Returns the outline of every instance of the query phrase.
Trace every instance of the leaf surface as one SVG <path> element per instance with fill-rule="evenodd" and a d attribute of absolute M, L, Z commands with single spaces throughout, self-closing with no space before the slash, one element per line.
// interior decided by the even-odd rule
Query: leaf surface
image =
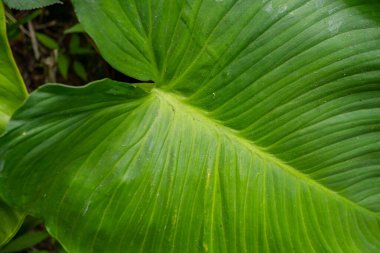
<path fill-rule="evenodd" d="M 75 0 L 74 4 L 83 27 L 94 39 L 105 58 L 116 68 L 128 75 L 141 80 L 154 80 L 156 87 L 149 93 L 122 83 L 105 80 L 80 88 L 49 85 L 35 92 L 13 118 L 6 134 L 0 141 L 0 152 L 5 158 L 5 165 L 0 178 L 1 188 L 9 201 L 44 219 L 50 232 L 71 252 L 338 252 L 361 252 L 376 253 L 380 250 L 380 4 L 376 1 L 333 0 L 329 1 L 267 1 L 233 0 L 121 1 L 111 0 L 85 1 Z M 13 185 L 23 185 L 16 190 Z"/>
<path fill-rule="evenodd" d="M 0 135 L 5 129 L 5 127 L 10 117 L 15 110 L 19 107 L 26 97 L 27 93 L 22 79 L 18 71 L 17 67 L 15 63 L 7 40 L 6 33 L 6 28 L 4 10 L 2 4 L 0 4 L 0 67 L 1 65 L 0 74 Z"/>
<path fill-rule="evenodd" d="M 26 97 L 26 92 L 23 81 L 18 71 L 8 44 L 6 33 L 5 17 L 2 3 L 0 3 L 0 135 L 2 134 L 9 119 L 13 112 L 19 107 Z M 14 235 L 21 224 L 23 219 L 23 215 L 14 211 L 0 199 L 0 247 L 10 239 Z M 0 156 L 0 171 L 2 170 L 4 162 Z"/>

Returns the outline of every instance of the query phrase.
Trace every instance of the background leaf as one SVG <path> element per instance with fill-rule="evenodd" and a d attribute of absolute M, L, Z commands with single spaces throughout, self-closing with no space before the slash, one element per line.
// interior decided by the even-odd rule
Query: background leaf
<path fill-rule="evenodd" d="M 64 34 L 77 33 L 85 33 L 85 31 L 83 27 L 80 23 L 78 23 L 74 25 L 64 31 Z"/>
<path fill-rule="evenodd" d="M 36 32 L 36 37 L 41 44 L 50 49 L 59 49 L 59 46 L 57 42 L 52 38 L 42 33 L 40 33 Z"/>
<path fill-rule="evenodd" d="M 74 61 L 73 65 L 73 69 L 74 71 L 82 80 L 86 81 L 87 79 L 87 72 L 85 68 L 82 63 L 81 63 L 78 61 Z"/>
<path fill-rule="evenodd" d="M 57 61 L 58 69 L 60 73 L 64 78 L 65 79 L 67 79 L 68 75 L 68 72 L 70 64 L 70 59 L 64 54 L 60 52 L 59 52 Z"/>
<path fill-rule="evenodd" d="M 41 8 L 50 5 L 58 3 L 62 3 L 62 1 L 56 0 L 3 0 L 6 5 L 10 8 L 16 9 L 19 10 L 27 10 Z"/>
<path fill-rule="evenodd" d="M 94 54 L 94 50 L 90 47 L 89 46 L 85 47 L 81 47 L 80 42 L 80 38 L 77 34 L 73 34 L 75 35 L 72 35 L 69 46 L 69 50 L 70 54 L 75 55 L 79 55 Z"/>
<path fill-rule="evenodd" d="M 6 36 L 6 30 L 4 10 L 1 2 L 0 5 L 0 135 L 2 134 L 11 115 L 21 104 L 27 95 L 22 79 L 18 71 L 12 56 Z M 0 199 L 0 247 L 8 241 L 17 231 L 17 230 L 21 225 L 23 220 L 23 216 L 21 213 L 14 211 L 9 207 Z M 0 155 L 0 171 L 3 167 L 4 161 Z"/>
<path fill-rule="evenodd" d="M 25 234 L 17 238 L 0 250 L 0 253 L 6 253 L 19 252 L 30 247 L 31 247 L 47 238 L 49 236 L 47 232 L 43 231 L 34 231 Z"/>
<path fill-rule="evenodd" d="M 78 1 L 74 3 L 84 28 L 94 39 L 105 58 L 122 72 L 142 80 L 153 80 L 157 86 L 148 93 L 121 83 L 105 80 L 79 89 L 53 85 L 39 89 L 14 116 L 5 136 L 0 141 L 0 154 L 5 158 L 0 187 L 9 202 L 19 206 L 44 219 L 49 230 L 71 252 L 332 252 L 362 252 L 377 253 L 380 249 L 380 110 L 380 4 L 376 1 L 334 0 L 330 1 L 263 1 L 235 0 L 149 1 Z M 17 184 L 23 184 L 22 188 L 13 188 Z"/>
<path fill-rule="evenodd" d="M 21 225 L 23 220 L 23 216 L 22 214 L 11 209 L 8 205 L 4 203 L 4 201 L 0 199 L 0 219 L 1 223 L 0 230 L 0 248 L 12 238 L 16 233 L 18 229 Z"/>
<path fill-rule="evenodd" d="M 21 26 L 34 19 L 42 14 L 42 11 L 40 10 L 36 10 L 18 20 L 8 20 L 7 27 L 7 34 L 8 40 L 12 41 L 13 40 L 17 38 L 17 37 L 20 33 L 20 26 Z"/>

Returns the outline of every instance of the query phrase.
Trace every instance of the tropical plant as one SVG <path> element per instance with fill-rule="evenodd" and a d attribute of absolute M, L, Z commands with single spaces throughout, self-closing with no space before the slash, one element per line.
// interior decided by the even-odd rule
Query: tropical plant
<path fill-rule="evenodd" d="M 380 251 L 380 5 L 379 1 L 345 0 L 139 0 L 72 0 L 81 24 L 94 40 L 105 59 L 115 68 L 142 83 L 130 84 L 104 79 L 79 88 L 50 83 L 34 92 L 13 116 L 0 142 L 1 171 L 0 176 L 0 192 L 8 204 L 31 215 L 42 218 L 49 232 L 70 252 L 328 252 L 376 253 Z"/>

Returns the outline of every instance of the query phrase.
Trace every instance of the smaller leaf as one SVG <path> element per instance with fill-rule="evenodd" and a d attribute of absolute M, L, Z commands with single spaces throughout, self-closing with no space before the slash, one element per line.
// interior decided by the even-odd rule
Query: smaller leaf
<path fill-rule="evenodd" d="M 87 72 L 85 68 L 82 63 L 81 63 L 78 61 L 74 61 L 73 66 L 74 71 L 82 80 L 86 81 L 87 79 Z"/>
<path fill-rule="evenodd" d="M 21 225 L 24 217 L 25 216 L 17 211 L 12 210 L 12 208 L 7 205 L 1 198 L 0 201 L 0 247 L 5 244 L 14 236 Z"/>
<path fill-rule="evenodd" d="M 65 80 L 66 80 L 68 76 L 68 72 L 70 61 L 68 57 L 65 54 L 59 53 L 57 61 L 59 73 L 63 76 Z"/>
<path fill-rule="evenodd" d="M 42 224 L 42 221 L 38 219 L 31 216 L 26 216 L 22 225 L 16 235 L 18 237 L 19 237 L 33 230 L 38 226 Z"/>
<path fill-rule="evenodd" d="M 69 28 L 64 31 L 64 34 L 77 33 L 85 33 L 85 31 L 83 27 L 80 23 L 78 23 Z"/>
<path fill-rule="evenodd" d="M 19 25 L 20 26 L 26 24 L 27 22 L 32 20 L 40 15 L 41 15 L 42 11 L 41 10 L 37 10 L 35 11 L 34 11 L 30 14 L 23 17 L 18 20 L 15 20 L 7 25 L 7 36 L 9 40 L 13 40 L 17 38 L 20 33 Z"/>
<path fill-rule="evenodd" d="M 78 35 L 73 35 L 70 40 L 69 47 L 69 51 L 71 54 L 77 50 L 80 46 L 80 39 Z"/>
<path fill-rule="evenodd" d="M 13 41 L 14 40 L 19 36 L 21 32 L 19 28 L 17 27 L 8 27 L 7 30 L 7 36 L 9 41 Z"/>
<path fill-rule="evenodd" d="M 59 47 L 58 43 L 52 38 L 44 34 L 40 33 L 36 33 L 36 38 L 37 36 L 38 41 L 46 47 L 50 49 L 58 49 Z"/>
<path fill-rule="evenodd" d="M 23 25 L 39 16 L 40 15 L 42 14 L 42 10 L 36 10 L 34 11 L 28 15 L 25 16 L 12 23 L 9 25 L 10 27 L 14 26 L 19 27 L 17 26 Z"/>
<path fill-rule="evenodd" d="M 20 10 L 27 10 L 41 8 L 50 5 L 58 3 L 62 3 L 62 1 L 56 0 L 4 0 L 4 3 L 10 8 Z"/>
<path fill-rule="evenodd" d="M 0 253 L 8 253 L 17 252 L 31 247 L 47 238 L 49 235 L 47 232 L 43 231 L 38 231 L 36 232 L 31 232 L 21 236 L 17 238 L 12 241 L 2 249 L 1 248 Z"/>
<path fill-rule="evenodd" d="M 80 55 L 93 54 L 94 52 L 91 48 L 87 47 L 81 47 L 80 44 L 80 38 L 78 35 L 74 34 L 71 39 L 69 45 L 69 50 L 70 54 L 75 55 Z"/>

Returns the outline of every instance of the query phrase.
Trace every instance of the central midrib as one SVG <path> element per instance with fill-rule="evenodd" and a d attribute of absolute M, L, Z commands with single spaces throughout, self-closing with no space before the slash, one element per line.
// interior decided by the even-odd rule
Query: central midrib
<path fill-rule="evenodd" d="M 187 103 L 185 103 L 181 97 L 175 94 L 164 91 L 157 88 L 155 88 L 150 92 L 157 96 L 162 101 L 164 101 L 179 110 L 189 113 L 200 122 L 212 128 L 213 128 L 227 136 L 241 145 L 247 148 L 260 157 L 265 160 L 268 160 L 273 163 L 279 168 L 310 185 L 311 185 L 345 203 L 348 205 L 380 220 L 379 214 L 362 206 L 348 198 L 342 195 L 313 179 L 288 164 L 282 160 L 264 150 L 263 148 L 257 145 L 252 141 L 244 138 L 235 130 L 224 125 L 213 118 L 207 116 L 207 112 L 199 108 Z"/>

